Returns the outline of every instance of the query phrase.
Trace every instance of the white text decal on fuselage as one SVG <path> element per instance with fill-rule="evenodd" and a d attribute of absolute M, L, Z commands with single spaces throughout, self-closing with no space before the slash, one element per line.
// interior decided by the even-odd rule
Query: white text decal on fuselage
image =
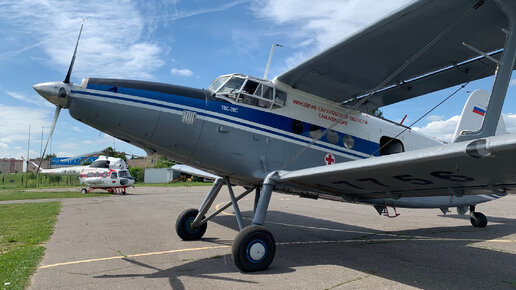
<path fill-rule="evenodd" d="M 233 113 L 238 113 L 238 108 L 226 105 L 221 105 L 222 110 L 225 111 Z"/>

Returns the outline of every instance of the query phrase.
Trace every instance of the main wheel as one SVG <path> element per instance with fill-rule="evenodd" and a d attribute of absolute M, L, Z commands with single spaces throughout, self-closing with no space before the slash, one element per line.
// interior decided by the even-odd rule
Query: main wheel
<path fill-rule="evenodd" d="M 232 257 L 235 265 L 243 272 L 261 271 L 267 269 L 271 263 L 275 255 L 276 244 L 273 236 L 265 227 L 252 225 L 244 228 L 236 237 L 232 246 Z"/>
<path fill-rule="evenodd" d="M 86 188 L 82 188 L 81 190 L 81 194 L 86 194 L 87 193 L 87 189 Z"/>
<path fill-rule="evenodd" d="M 176 221 L 176 232 L 179 237 L 184 240 L 197 240 L 201 238 L 205 234 L 207 227 L 207 222 L 198 227 L 192 227 L 191 225 L 198 213 L 198 210 L 194 209 L 187 209 L 181 213 L 178 217 Z"/>
<path fill-rule="evenodd" d="M 485 215 L 479 212 L 475 212 L 473 213 L 475 217 L 476 218 L 470 217 L 470 221 L 471 223 L 474 227 L 485 228 L 487 225 L 487 219 Z"/>

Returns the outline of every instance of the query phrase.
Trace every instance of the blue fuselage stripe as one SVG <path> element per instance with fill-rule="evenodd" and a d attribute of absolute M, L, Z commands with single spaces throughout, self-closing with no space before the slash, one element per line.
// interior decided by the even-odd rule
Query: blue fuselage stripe
<path fill-rule="evenodd" d="M 199 115 L 232 123 L 247 127 L 307 144 L 309 141 L 279 132 L 280 131 L 291 131 L 291 124 L 294 119 L 287 117 L 237 105 L 231 103 L 198 99 L 156 92 L 118 87 L 117 94 L 125 94 L 150 100 L 137 100 L 129 98 L 85 91 L 72 91 L 72 93 L 95 96 L 105 98 L 132 102 L 175 110 L 180 112 L 185 110 L 176 106 L 157 103 L 152 101 L 160 101 L 172 104 L 183 105 L 197 109 Z M 379 148 L 379 144 L 353 136 L 355 143 L 353 150 L 365 154 L 370 154 L 374 152 Z M 271 130 L 212 114 L 210 113 L 218 113 L 241 119 L 242 115 L 247 117 L 251 121 L 280 130 Z M 337 149 L 320 143 L 315 144 L 319 147 L 360 158 L 365 158 L 364 156 L 351 152 Z M 99 85 L 88 85 L 88 89 L 97 90 L 108 91 L 111 87 Z M 237 112 L 229 112 L 222 109 L 222 106 L 237 108 Z M 311 138 L 307 129 L 301 135 Z M 313 124 L 303 122 L 304 127 L 307 128 Z M 325 135 L 320 141 L 327 142 Z M 339 132 L 339 140 L 342 140 L 341 135 L 346 135 Z M 326 128 L 320 128 L 322 131 Z M 379 155 L 376 151 L 375 155 Z"/>

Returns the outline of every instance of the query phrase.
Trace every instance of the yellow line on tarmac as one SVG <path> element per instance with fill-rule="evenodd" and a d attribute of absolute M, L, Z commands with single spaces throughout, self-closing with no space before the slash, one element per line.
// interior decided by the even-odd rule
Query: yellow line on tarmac
<path fill-rule="evenodd" d="M 76 264 L 94 262 L 112 260 L 127 258 L 141 257 L 144 256 L 157 255 L 173 253 L 186 252 L 197 251 L 217 249 L 224 248 L 228 248 L 232 246 L 228 245 L 220 245 L 222 246 L 204 247 L 194 248 L 182 249 L 154 252 L 145 253 L 120 256 L 107 257 L 103 258 L 92 259 L 73 261 L 40 266 L 39 269 L 51 268 L 59 266 L 69 265 Z"/>
<path fill-rule="evenodd" d="M 215 206 L 216 210 L 219 210 L 222 206 L 222 205 L 226 204 L 226 202 L 222 202 L 220 203 Z M 228 213 L 224 211 L 222 211 L 221 214 L 229 216 L 234 216 L 234 214 Z"/>
<path fill-rule="evenodd" d="M 516 240 L 512 240 L 498 239 L 493 239 L 491 240 L 487 240 L 484 242 L 491 242 L 506 243 L 516 243 Z"/>

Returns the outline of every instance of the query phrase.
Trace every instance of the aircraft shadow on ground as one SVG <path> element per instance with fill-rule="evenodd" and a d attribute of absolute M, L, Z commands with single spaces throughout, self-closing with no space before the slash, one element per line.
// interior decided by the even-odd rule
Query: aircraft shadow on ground
<path fill-rule="evenodd" d="M 272 275 L 293 272 L 298 267 L 321 265 L 334 265 L 362 272 L 364 277 L 372 275 L 419 288 L 434 288 L 438 287 L 455 288 L 510 288 L 512 283 L 516 283 L 516 253 L 503 250 L 503 245 L 498 249 L 480 243 L 516 233 L 516 219 L 489 217 L 490 225 L 484 229 L 473 228 L 469 223 L 468 216 L 446 215 L 445 218 L 459 218 L 464 220 L 464 226 L 445 227 L 446 221 L 443 217 L 443 227 L 437 227 L 388 232 L 293 214 L 274 211 L 268 211 L 266 226 L 275 236 L 277 246 L 275 259 L 267 271 L 254 273 L 248 275 Z M 242 288 L 247 283 L 254 284 L 258 283 L 244 278 L 228 278 L 226 274 L 238 272 L 229 254 L 186 262 L 181 265 L 167 269 L 160 269 L 132 259 L 123 259 L 127 262 L 157 271 L 149 274 L 105 275 L 94 278 L 126 278 L 131 277 L 168 278 L 172 289 L 185 289 L 180 277 L 193 277 L 242 283 Z M 238 231 L 235 218 L 231 216 L 219 216 L 210 221 Z M 217 242 L 216 238 L 206 236 L 205 240 Z M 250 217 L 252 212 L 243 212 L 244 216 Z"/>

